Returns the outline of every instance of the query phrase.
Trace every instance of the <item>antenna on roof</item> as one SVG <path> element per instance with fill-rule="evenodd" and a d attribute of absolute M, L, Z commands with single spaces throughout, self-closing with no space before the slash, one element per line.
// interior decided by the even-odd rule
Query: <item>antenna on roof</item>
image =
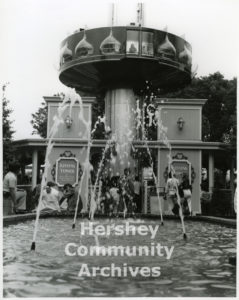
<path fill-rule="evenodd" d="M 143 3 L 138 3 L 137 6 L 137 22 L 139 27 L 145 25 L 143 24 L 144 22 L 144 16 L 143 7 Z"/>
<path fill-rule="evenodd" d="M 113 28 L 115 21 L 115 3 L 112 3 L 112 14 L 111 25 Z"/>

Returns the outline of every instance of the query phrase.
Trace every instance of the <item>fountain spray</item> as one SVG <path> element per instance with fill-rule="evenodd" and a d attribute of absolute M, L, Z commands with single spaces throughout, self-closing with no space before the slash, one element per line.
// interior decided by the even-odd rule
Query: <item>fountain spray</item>
<path fill-rule="evenodd" d="M 38 206 L 37 209 L 36 217 L 33 236 L 33 240 L 31 246 L 31 250 L 35 250 L 36 248 L 36 237 L 37 233 L 40 214 L 40 213 L 42 206 L 42 202 L 43 190 L 46 184 L 47 171 L 50 166 L 49 157 L 54 145 L 54 141 L 53 140 L 58 130 L 60 124 L 64 123 L 63 116 L 63 114 L 67 107 L 67 103 L 71 97 L 65 96 L 62 102 L 59 106 L 57 111 L 57 115 L 54 118 L 54 122 L 52 127 L 49 133 L 49 138 L 47 146 L 46 154 L 45 159 L 45 166 L 41 182 L 41 188 Z M 74 89 L 70 89 L 69 92 L 70 95 L 76 94 Z"/>
<path fill-rule="evenodd" d="M 73 230 L 75 227 L 79 203 L 81 193 L 83 182 L 84 177 L 86 176 L 87 184 L 88 184 L 89 169 L 90 167 L 89 158 L 90 154 L 91 138 L 91 123 L 89 119 L 88 123 L 84 118 L 83 111 L 83 106 L 81 97 L 79 95 L 79 102 L 80 108 L 79 115 L 79 119 L 82 120 L 82 121 L 85 126 L 87 130 L 87 140 L 88 140 L 86 157 L 84 167 L 83 173 L 81 177 L 79 186 L 78 191 L 76 207 L 72 227 Z"/>
<path fill-rule="evenodd" d="M 172 173 L 175 174 L 175 171 L 171 162 L 172 162 L 172 148 L 170 143 L 167 137 L 166 131 L 168 129 L 163 126 L 161 118 L 160 119 L 161 114 L 161 110 L 160 107 L 157 111 L 156 118 L 156 123 L 158 126 L 158 128 L 160 136 L 162 135 L 162 139 L 163 143 L 167 146 L 169 150 L 168 159 L 168 164 L 171 168 L 172 169 Z M 181 204 L 181 200 L 179 195 L 178 186 L 176 186 L 177 204 L 178 202 L 179 208 L 179 213 L 181 221 L 183 234 L 183 238 L 186 239 L 187 237 L 185 229 L 184 221 L 184 217 Z M 170 168 L 168 168 L 168 173 L 170 172 Z"/>
<path fill-rule="evenodd" d="M 156 125 L 159 131 L 159 136 L 163 137 L 161 139 L 163 143 L 169 150 L 168 159 L 168 163 L 170 167 L 171 165 L 172 172 L 175 173 L 175 171 L 171 163 L 172 159 L 172 148 L 167 136 L 166 131 L 167 133 L 167 128 L 164 127 L 162 123 L 161 116 L 161 110 L 160 108 L 156 109 L 152 103 L 152 97 L 150 97 L 151 102 L 148 106 L 144 102 L 143 109 L 143 113 L 141 125 L 143 133 L 143 140 L 145 143 L 148 155 L 149 155 L 151 168 L 152 167 L 153 169 L 153 162 L 151 153 L 148 145 L 148 141 L 146 136 L 145 123 L 145 114 L 144 112 L 146 107 L 149 119 L 149 127 L 153 125 L 153 124 Z M 179 206 L 179 213 L 182 225 L 183 234 L 183 238 L 186 239 L 187 237 L 185 229 L 184 221 L 184 217 L 183 213 L 179 194 L 178 190 L 178 186 L 177 189 L 177 193 L 176 191 L 177 198 L 177 202 Z M 163 226 L 163 218 L 162 213 L 161 200 L 159 196 L 159 192 L 157 186 L 157 179 L 153 170 L 153 178 L 155 183 L 157 194 L 161 219 L 161 223 Z M 154 113 L 150 112 L 149 106 L 154 107 L 155 111 Z M 140 111 L 139 106 L 137 105 L 137 112 L 139 115 Z M 155 116 L 155 119 L 153 119 L 153 116 Z M 136 118 L 137 121 L 140 118 Z"/>
<path fill-rule="evenodd" d="M 148 141 L 146 136 L 145 121 L 145 115 L 144 111 L 146 106 L 149 118 L 149 126 L 152 126 L 153 122 L 153 115 L 148 108 L 148 107 L 144 102 L 143 109 L 143 114 L 141 119 L 141 110 L 139 107 L 139 100 L 137 100 L 136 103 L 136 108 L 135 112 L 136 116 L 136 129 L 138 130 L 141 125 L 142 130 L 142 134 L 144 143 L 146 147 L 147 151 L 150 161 L 150 166 L 152 167 L 152 171 L 153 169 L 153 161 L 151 153 L 148 145 Z M 160 214 L 161 222 L 162 227 L 164 224 L 162 212 L 162 207 L 161 200 L 159 194 L 158 184 L 156 176 L 154 172 L 153 170 L 153 176 L 153 177 L 156 189 L 157 196 L 158 200 Z M 149 104 L 149 106 L 151 105 L 153 104 Z"/>

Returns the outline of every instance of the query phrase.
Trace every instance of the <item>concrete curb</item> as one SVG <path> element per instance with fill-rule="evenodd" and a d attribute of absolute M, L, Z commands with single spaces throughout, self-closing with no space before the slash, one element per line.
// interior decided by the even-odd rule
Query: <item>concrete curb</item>
<path fill-rule="evenodd" d="M 235 228 L 237 227 L 237 223 L 236 219 L 230 219 L 218 217 L 210 216 L 196 215 L 198 216 L 191 216 L 185 217 L 185 220 L 200 221 L 222 225 L 230 227 Z M 36 218 L 36 213 L 28 213 L 26 214 L 20 214 L 7 216 L 3 217 L 3 226 L 6 226 L 19 223 L 19 222 L 23 222 L 28 220 L 32 220 Z M 73 217 L 75 213 L 67 212 L 45 212 L 41 213 L 40 218 L 59 217 L 59 218 L 66 217 Z M 160 215 L 144 214 L 136 214 L 136 218 L 155 219 L 156 219 L 160 220 Z M 179 217 L 172 215 L 166 215 L 162 217 L 166 220 L 170 219 L 179 220 Z M 88 218 L 88 213 L 80 213 L 82 214 L 78 214 L 78 217 L 84 218 Z M 105 215 L 97 214 L 94 216 L 97 218 L 105 218 Z M 119 215 L 122 217 L 123 213 Z"/>

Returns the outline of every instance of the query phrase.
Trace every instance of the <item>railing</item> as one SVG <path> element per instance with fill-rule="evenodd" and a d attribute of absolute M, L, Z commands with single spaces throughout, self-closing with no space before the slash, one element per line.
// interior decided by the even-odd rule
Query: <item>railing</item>
<path fill-rule="evenodd" d="M 234 198 L 232 194 L 232 190 L 230 189 L 220 189 L 214 188 L 211 193 L 207 193 L 212 195 L 211 196 L 208 200 L 203 197 L 201 197 L 201 202 L 202 214 L 207 215 L 215 216 L 228 217 L 235 217 L 234 204 Z"/>
<path fill-rule="evenodd" d="M 143 201 L 144 213 L 151 213 L 151 204 L 150 197 L 157 197 L 159 194 L 159 197 L 163 197 L 165 193 L 165 187 L 156 186 L 154 185 L 148 186 L 146 181 L 144 183 L 143 196 L 144 194 Z"/>

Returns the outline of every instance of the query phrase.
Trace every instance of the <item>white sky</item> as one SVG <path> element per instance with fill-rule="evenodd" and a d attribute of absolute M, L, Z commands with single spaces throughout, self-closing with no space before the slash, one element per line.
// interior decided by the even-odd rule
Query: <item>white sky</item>
<path fill-rule="evenodd" d="M 111 2 L 116 3 L 116 16 L 115 25 L 125 25 L 136 21 L 136 9 L 138 1 L 129 0 L 109 1 L 98 0 L 93 1 L 71 0 L 0 0 L 0 47 L 1 58 L 0 63 L 1 83 L 10 82 L 7 91 L 7 96 L 10 101 L 10 107 L 14 110 L 12 114 L 13 126 L 16 131 L 14 138 L 19 139 L 38 137 L 30 135 L 33 129 L 30 123 L 32 113 L 36 112 L 43 100 L 42 96 L 51 96 L 55 93 L 65 91 L 66 87 L 61 84 L 58 78 L 59 52 L 59 45 L 66 36 L 79 28 L 83 27 L 91 28 L 111 25 Z M 239 0 L 150 0 L 144 2 L 145 27 L 163 29 L 167 26 L 169 32 L 180 36 L 184 34 L 187 41 L 192 45 L 193 57 L 193 66 L 198 65 L 197 75 L 202 76 L 219 71 L 229 80 L 238 74 L 239 32 Z"/>

